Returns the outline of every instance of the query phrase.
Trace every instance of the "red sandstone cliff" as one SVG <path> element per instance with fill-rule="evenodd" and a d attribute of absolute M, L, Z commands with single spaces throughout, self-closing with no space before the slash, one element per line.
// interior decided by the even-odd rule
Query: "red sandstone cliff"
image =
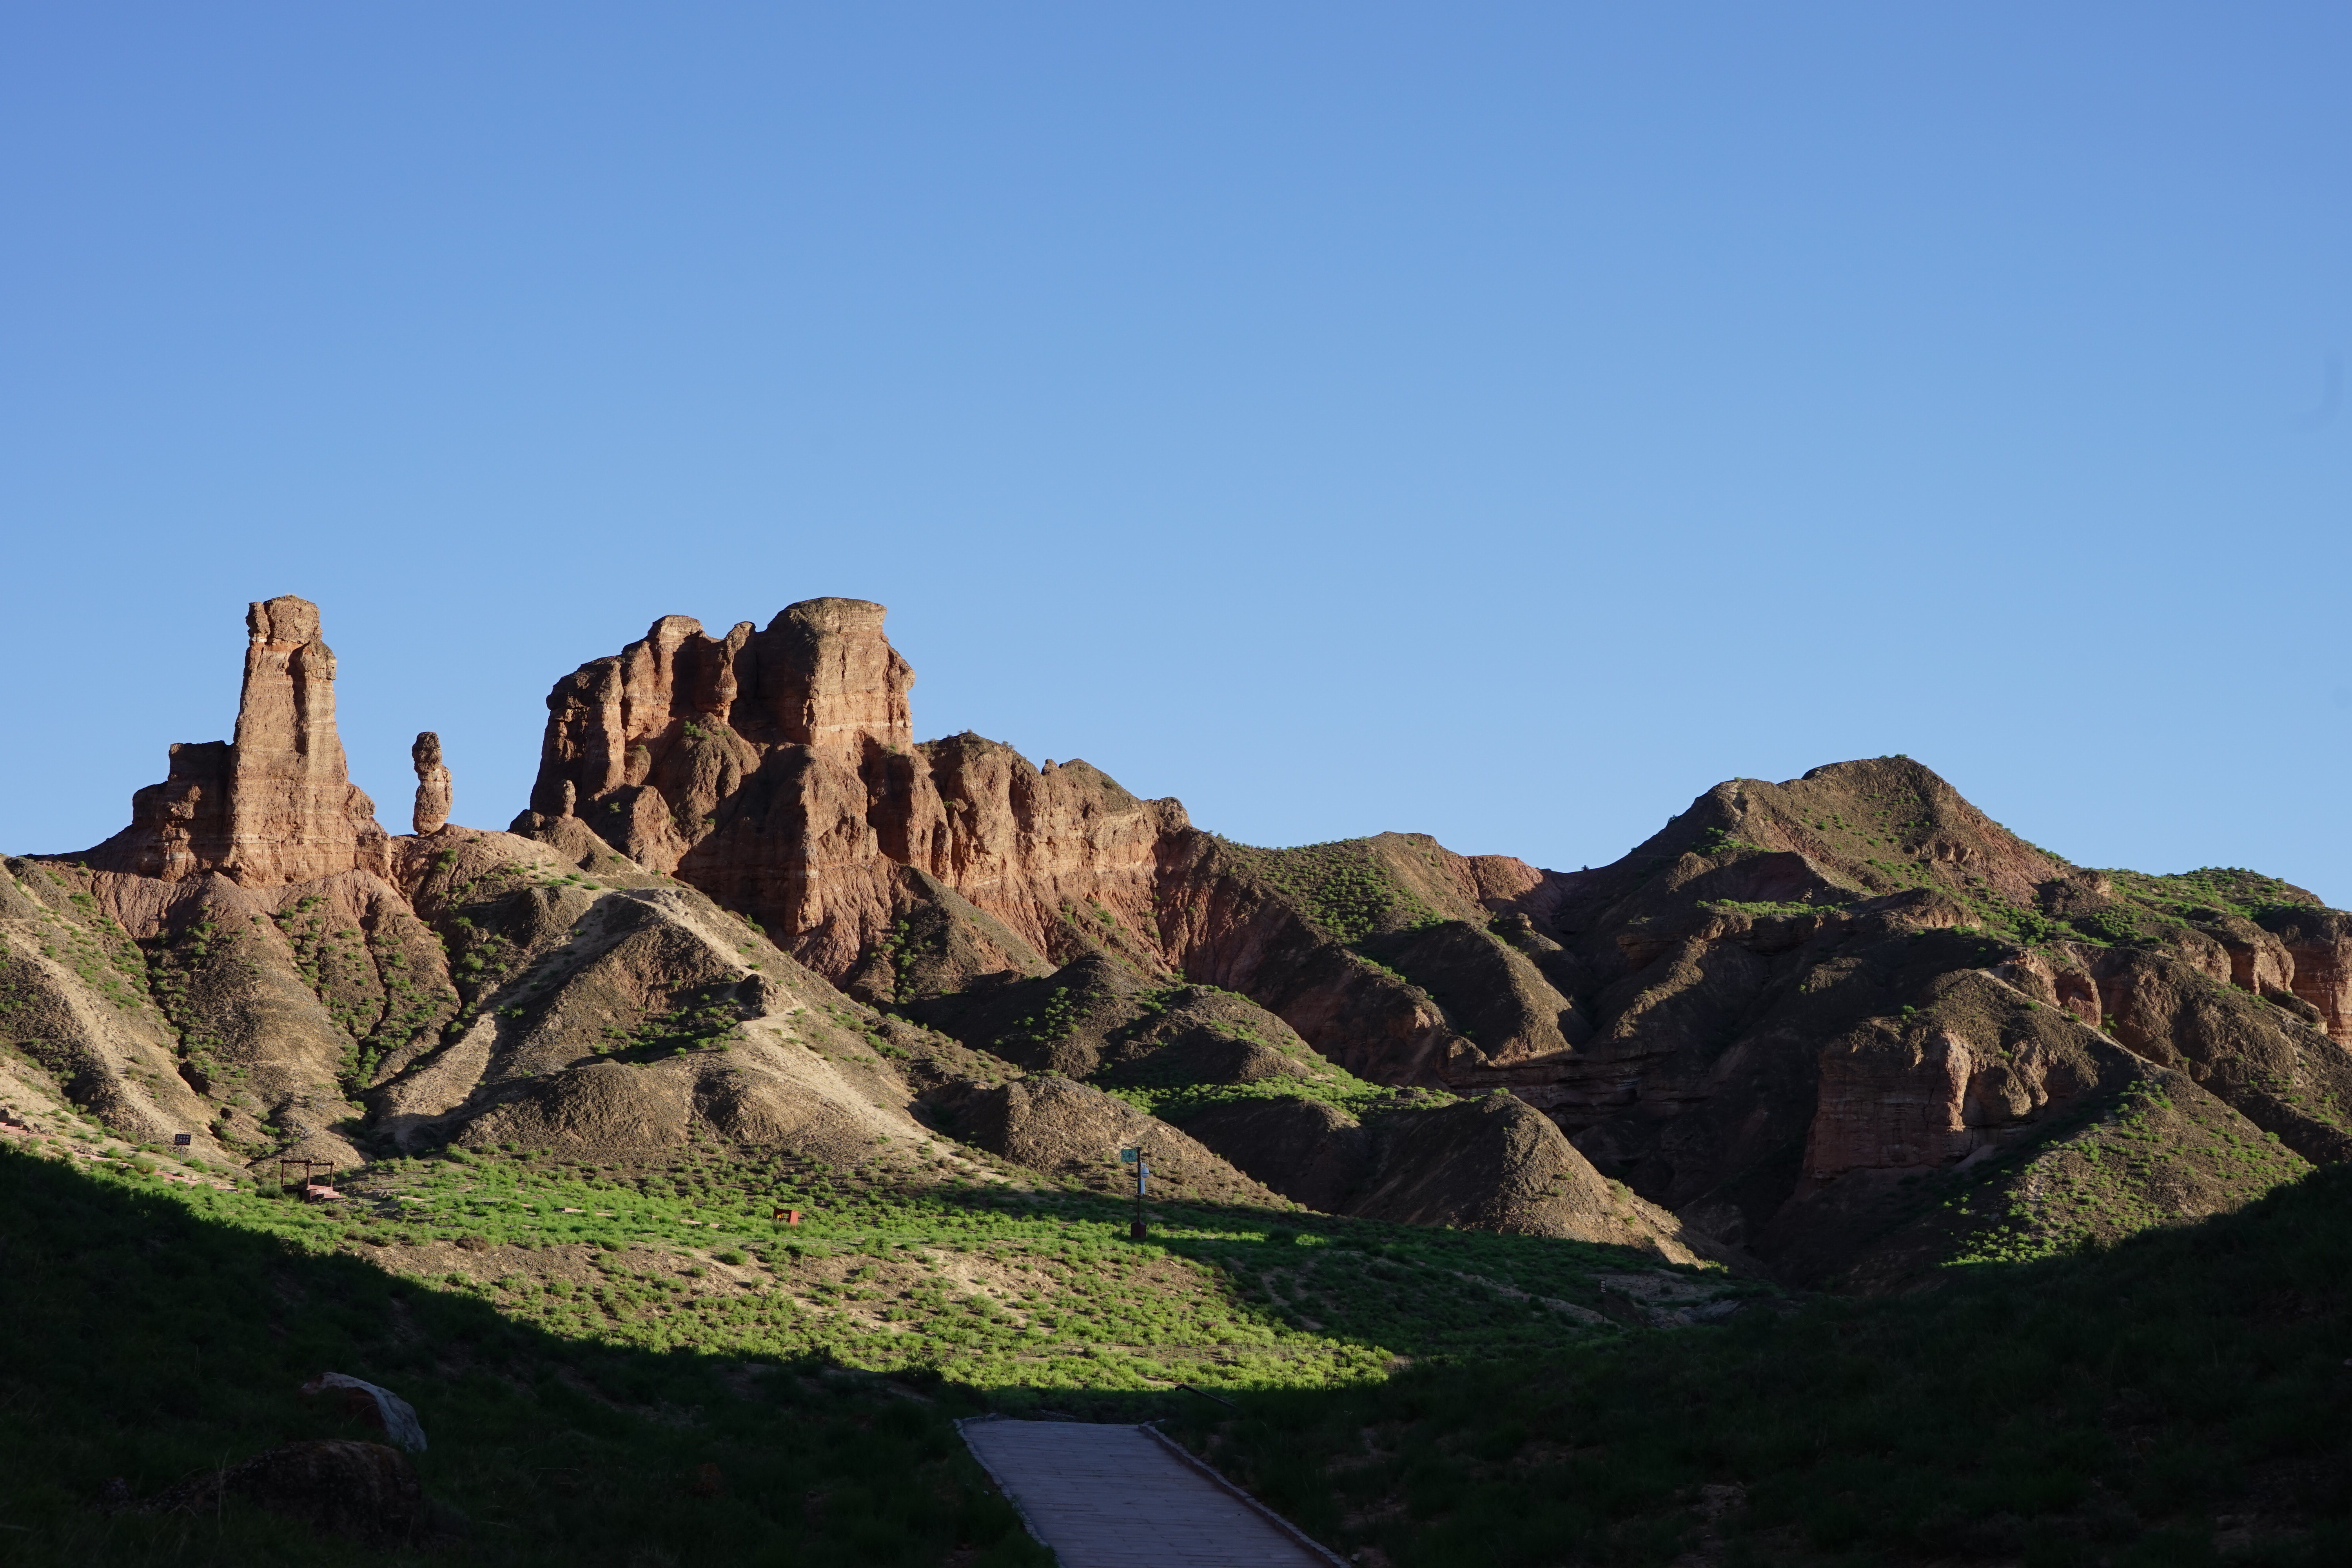
<path fill-rule="evenodd" d="M 212 871 L 254 888 L 279 887 L 355 870 L 387 873 L 386 836 L 374 820 L 372 801 L 351 784 L 335 722 L 335 657 L 321 637 L 318 606 L 287 595 L 249 605 L 243 686 L 234 742 L 173 744 L 168 780 L 134 794 L 131 826 L 79 858 L 94 868 L 173 881 Z"/>
<path fill-rule="evenodd" d="M 533 802 L 515 830 L 541 834 L 573 816 L 635 861 L 676 875 L 757 920 L 800 959 L 837 981 L 849 975 L 926 893 L 908 871 L 942 882 L 1032 951 L 1000 954 L 1006 969 L 1079 950 L 1066 928 L 1073 911 L 1108 927 L 1135 953 L 1157 960 L 1152 889 L 1162 838 L 1189 826 L 1175 801 L 1141 802 L 1083 763 L 1037 769 L 1010 748 L 967 734 L 917 746 L 908 701 L 914 673 L 884 637 L 882 606 L 856 599 L 819 599 L 788 606 L 762 631 L 745 622 L 716 639 L 688 616 L 666 616 L 618 656 L 586 664 L 554 688 Z"/>

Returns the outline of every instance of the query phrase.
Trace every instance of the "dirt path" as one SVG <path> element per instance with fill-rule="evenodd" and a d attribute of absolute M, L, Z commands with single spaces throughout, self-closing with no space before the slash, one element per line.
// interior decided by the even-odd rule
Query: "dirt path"
<path fill-rule="evenodd" d="M 1158 1434 L 1140 1426 L 984 1418 L 959 1424 L 971 1450 L 1020 1510 L 1032 1532 L 1055 1552 L 1062 1568 L 1328 1568 L 1343 1562 L 1313 1544 Z"/>

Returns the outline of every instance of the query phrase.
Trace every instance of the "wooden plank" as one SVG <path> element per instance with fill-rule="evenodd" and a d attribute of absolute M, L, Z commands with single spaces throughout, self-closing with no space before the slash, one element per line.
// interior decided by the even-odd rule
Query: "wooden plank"
<path fill-rule="evenodd" d="M 1063 1568 L 1328 1568 L 1333 1559 L 1303 1544 L 1213 1479 L 1162 1446 L 1162 1440 L 1136 1426 L 1067 1422 L 977 1420 L 961 1426 L 968 1446 L 1022 1511 L 1033 1532 L 1055 1553 Z"/>

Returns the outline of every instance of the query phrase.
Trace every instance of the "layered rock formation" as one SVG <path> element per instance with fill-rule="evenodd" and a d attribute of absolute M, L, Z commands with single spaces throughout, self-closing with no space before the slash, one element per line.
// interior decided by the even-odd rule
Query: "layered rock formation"
<path fill-rule="evenodd" d="M 317 605 L 286 595 L 248 606 L 248 640 L 237 723 L 233 742 L 173 744 L 168 780 L 133 795 L 131 826 L 79 858 L 92 867 L 173 882 L 215 871 L 246 887 L 276 888 L 361 869 L 382 875 L 386 868 L 386 836 L 375 823 L 370 799 L 351 784 L 335 722 L 335 657 L 323 639 Z"/>
<path fill-rule="evenodd" d="M 451 774 L 443 762 L 440 740 L 436 732 L 420 732 L 412 746 L 412 760 L 417 779 L 412 818 L 413 832 L 419 837 L 434 834 L 448 823 L 453 803 Z"/>
<path fill-rule="evenodd" d="M 308 603 L 285 598 L 254 605 L 236 741 L 174 750 L 174 781 L 135 796 L 133 826 L 84 856 L 12 862 L 0 891 L 0 1015 L 30 1067 L 12 1098 L 77 1108 L 143 1142 L 187 1132 L 199 1151 L 231 1163 L 301 1157 L 341 1165 L 442 1142 L 520 1137 L 646 1158 L 682 1145 L 691 1130 L 818 1151 L 852 1164 L 894 1137 L 906 1148 L 925 1136 L 898 1085 L 869 1045 L 828 1021 L 845 1000 L 700 895 L 619 858 L 575 823 L 547 843 L 447 826 L 448 777 L 433 734 L 416 741 L 418 836 L 388 839 L 346 774 L 332 702 L 333 661 Z"/>
<path fill-rule="evenodd" d="M 1825 767 L 1783 785 L 1740 780 L 1716 787 L 1621 862 L 1589 872 L 1490 881 L 1471 903 L 1458 868 L 1431 846 L 1396 837 L 1310 851 L 1222 853 L 1193 875 L 1204 903 L 1248 904 L 1237 883 L 1275 886 L 1192 964 L 1280 1011 L 1317 1047 L 1368 1079 L 1507 1091 L 1549 1113 L 1602 1172 L 1723 1240 L 1749 1246 L 1801 1276 L 1888 1279 L 1886 1258 L 1936 1256 L 1928 1241 L 1895 1242 L 1908 1205 L 1957 1184 L 2043 1182 L 2028 1168 L 2143 1090 L 2177 1104 L 2186 1096 L 2231 1137 L 2276 1154 L 2250 1167 L 2204 1154 L 2132 1170 L 2133 1197 L 2034 1220 L 2044 1243 L 2114 1232 L 2114 1214 L 2207 1213 L 2306 1166 L 2352 1154 L 2352 1056 L 2326 1034 L 2340 919 L 2295 889 L 2235 874 L 2159 879 L 2082 872 L 2009 835 L 1917 763 L 1887 759 Z"/>
<path fill-rule="evenodd" d="M 1111 1139 L 1142 1136 L 1171 1151 L 1170 1177 L 1199 1195 L 1280 1205 L 1274 1194 L 1159 1121 L 1061 1079 L 1023 1084 L 1018 1068 L 857 1005 L 705 895 L 620 854 L 571 813 L 581 788 L 563 779 L 527 837 L 448 825 L 449 783 L 436 735 L 416 738 L 416 835 L 388 840 L 344 774 L 330 688 L 333 667 L 309 605 L 282 599 L 256 606 L 236 742 L 176 749 L 173 784 L 139 795 L 132 828 L 86 855 L 11 862 L 0 885 L 0 1022 L 15 1049 L 0 1055 L 0 1101 L 12 1118 L 65 1129 L 82 1112 L 142 1142 L 189 1133 L 197 1157 L 266 1167 L 286 1156 L 339 1164 L 443 1145 L 515 1143 L 608 1159 L 661 1162 L 705 1136 L 918 1180 L 1004 1180 L 992 1165 L 945 1153 L 927 1122 L 952 1099 L 989 1127 L 982 1145 L 1076 1173 L 1108 1163 Z M 903 757 L 905 667 L 857 639 L 866 605 L 836 602 L 800 607 L 757 652 L 790 655 L 757 690 L 771 706 L 752 733 L 779 736 L 771 773 L 846 790 L 876 742 Z M 953 924 L 965 957 L 974 940 L 1026 954 L 1024 941 L 944 889 L 909 873 L 924 907 Z M 662 657 L 699 651 L 672 626 L 656 628 Z M 827 862 L 800 889 L 832 899 Z M 612 793 L 591 778 L 592 805 Z"/>
<path fill-rule="evenodd" d="M 2352 921 L 2296 894 L 2239 909 L 2154 902 L 2015 839 L 1928 771 L 1899 758 L 1832 766 L 1780 785 L 1743 779 L 1717 787 L 1617 865 L 1564 875 L 1502 857 L 1461 857 L 1410 834 L 1276 852 L 1234 845 L 1192 828 L 1175 801 L 1140 801 L 1085 763 L 1034 769 L 1007 747 L 970 735 L 916 744 L 908 713 L 911 672 L 886 643 L 878 605 L 818 600 L 714 640 L 680 616 L 557 687 L 529 833 L 544 837 L 569 799 L 586 826 L 763 921 L 795 955 L 866 998 L 952 1024 L 964 1002 L 1097 952 L 1154 985 L 1186 977 L 1246 994 L 1328 1060 L 1368 1081 L 1475 1096 L 1502 1090 L 1545 1113 L 1601 1172 L 1731 1242 L 1772 1247 L 1818 1270 L 1848 1267 L 1887 1215 L 1853 1195 L 1870 1184 L 1975 1169 L 2161 1074 L 2183 1074 L 2257 1136 L 2273 1135 L 2300 1160 L 2342 1159 L 2352 1102 Z M 1265 1126 L 1339 1149 L 1353 1134 L 1306 1126 L 1325 1110 L 1220 1110 L 1247 1134 L 1261 1178 L 1339 1205 L 1360 1201 L 1366 1173 L 1339 1154 L 1277 1155 Z"/>
<path fill-rule="evenodd" d="M 146 1083 L 153 1113 L 131 1117 L 141 1129 L 170 1125 L 226 1151 L 279 1152 L 342 1163 L 357 1157 L 350 1136 L 364 1115 L 352 1093 L 372 1067 L 438 1028 L 449 1004 L 437 944 L 389 881 L 390 845 L 365 795 L 351 784 L 335 720 L 335 657 L 323 638 L 316 605 L 284 595 L 250 605 L 238 718 L 233 742 L 173 744 L 169 779 L 133 795 L 131 826 L 93 849 L 17 873 L 15 886 L 75 928 L 80 943 L 119 942 L 117 1022 L 142 1019 L 175 1043 L 176 1084 L 165 1088 L 113 1056 L 131 1081 Z M 68 1079 L 68 1097 L 89 1109 L 121 1100 L 92 1067 Z M 39 924 L 13 923 L 11 976 L 26 978 Z"/>
<path fill-rule="evenodd" d="M 914 674 L 884 637 L 882 605 L 823 598 L 789 606 L 761 631 L 744 622 L 715 640 L 688 616 L 667 616 L 619 656 L 586 664 L 555 687 L 531 807 L 514 830 L 540 836 L 573 816 L 632 860 L 678 876 L 759 921 L 806 963 L 846 980 L 899 923 L 936 906 L 942 885 L 986 919 L 959 922 L 978 967 L 964 974 L 1026 968 L 1108 942 L 1156 963 L 1153 889 L 1162 840 L 1189 825 L 1174 801 L 1141 802 L 1083 763 L 1038 769 L 1007 747 L 969 734 L 917 746 L 908 701 Z M 891 994 L 887 975 L 869 977 L 868 990 Z M 1071 933 L 1073 915 L 1105 928 Z"/>
<path fill-rule="evenodd" d="M 556 686 L 530 808 L 503 835 L 454 826 L 437 737 L 417 737 L 415 836 L 388 839 L 345 774 L 316 608 L 285 598 L 253 605 L 236 740 L 173 748 L 172 778 L 134 796 L 132 826 L 87 855 L 10 863 L 0 902 L 0 1091 L 94 1115 L 142 1140 L 186 1130 L 220 1159 L 358 1158 L 452 1142 L 510 1142 L 656 1161 L 703 1135 L 865 1164 L 956 1136 L 973 1178 L 1013 1164 L 1103 1184 L 1112 1143 L 1150 1141 L 1192 1195 L 1636 1244 L 1674 1258 L 1750 1249 L 1792 1278 L 1889 1287 L 1949 1258 L 2067 1245 L 2237 1204 L 2352 1147 L 2352 917 L 2252 872 L 2088 872 L 2013 837 L 1917 763 L 1888 758 L 1717 786 L 1616 865 L 1565 875 L 1400 834 L 1279 851 L 1240 847 L 1192 827 L 1176 801 L 1139 799 L 1083 762 L 1039 766 L 977 735 L 914 741 L 908 670 L 868 602 L 814 599 L 714 639 L 678 616 Z"/>

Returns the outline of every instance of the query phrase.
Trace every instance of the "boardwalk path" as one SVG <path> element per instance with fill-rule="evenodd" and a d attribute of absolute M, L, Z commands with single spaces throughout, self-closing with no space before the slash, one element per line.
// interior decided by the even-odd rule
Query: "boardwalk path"
<path fill-rule="evenodd" d="M 961 1424 L 962 1434 L 976 1457 L 1020 1509 L 1034 1532 L 1056 1553 L 1062 1568 L 1328 1568 L 1343 1561 L 1310 1544 L 1181 1453 L 1172 1443 L 1140 1426 L 984 1418 Z"/>

